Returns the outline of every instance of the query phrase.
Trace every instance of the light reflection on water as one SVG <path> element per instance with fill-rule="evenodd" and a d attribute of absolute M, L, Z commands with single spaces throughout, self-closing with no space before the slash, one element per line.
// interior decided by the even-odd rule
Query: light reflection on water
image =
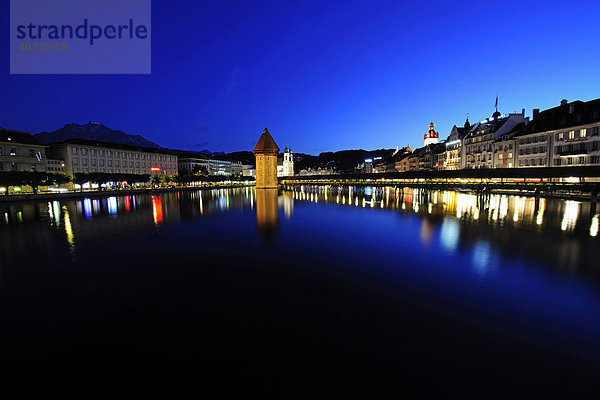
<path fill-rule="evenodd" d="M 90 290 L 69 300 L 77 318 L 81 318 L 80 300 L 91 299 L 99 304 L 114 304 L 107 314 L 120 311 L 123 298 L 139 303 L 145 314 L 147 305 L 161 304 L 164 291 L 173 290 L 170 299 L 182 299 L 175 309 L 203 319 L 203 306 L 212 311 L 215 297 L 226 297 L 226 306 L 214 309 L 215 315 L 252 303 L 255 307 L 248 317 L 286 315 L 258 333 L 265 337 L 289 321 L 302 321 L 289 326 L 295 333 L 305 317 L 317 314 L 315 332 L 322 333 L 323 321 L 341 324 L 331 337 L 336 342 L 353 329 L 344 324 L 362 314 L 361 326 L 369 327 L 378 313 L 386 346 L 393 342 L 399 350 L 385 354 L 402 354 L 423 334 L 432 334 L 425 347 L 443 337 L 444 329 L 480 319 L 486 330 L 491 326 L 525 336 L 527 340 L 543 337 L 560 348 L 564 343 L 589 353 L 599 348 L 600 326 L 600 284 L 598 233 L 600 216 L 591 203 L 502 195 L 478 196 L 467 193 L 386 188 L 330 187 L 305 187 L 282 191 L 245 189 L 183 191 L 150 195 L 118 196 L 32 203 L 2 203 L 0 211 L 0 294 L 13 293 L 17 300 L 26 277 L 57 298 L 55 309 L 63 316 L 64 294 L 75 291 L 81 282 Z M 397 337 L 422 316 L 425 326 L 404 342 Z M 423 301 L 412 318 L 385 312 L 401 305 L 408 308 Z M 462 335 L 453 335 L 446 350 L 454 347 L 456 336 L 478 341 L 468 323 Z M 125 296 L 109 303 L 103 301 L 120 287 Z M 209 295 L 198 300 L 202 307 L 190 307 L 189 301 L 205 292 Z M 45 316 L 35 328 L 38 333 L 45 329 Z M 361 301 L 374 301 L 364 308 L 355 294 L 363 293 Z M 514 350 L 516 344 L 508 339 L 506 348 Z M 530 347 L 521 345 L 524 354 L 530 355 Z M 294 311 L 300 304 L 307 312 Z M 349 347 L 356 348 L 354 336 Z M 317 307 L 327 307 L 320 315 Z"/>
<path fill-rule="evenodd" d="M 470 248 L 473 272 L 483 277 L 493 269 L 492 264 L 502 255 L 522 254 L 535 261 L 572 272 L 583 272 L 596 276 L 598 272 L 593 266 L 595 261 L 586 255 L 596 244 L 589 241 L 598 237 L 600 219 L 594 206 L 585 202 L 504 195 L 477 196 L 471 193 L 371 187 L 300 186 L 279 192 L 275 208 L 259 208 L 263 210 L 281 209 L 287 222 L 294 225 L 295 204 L 311 203 L 316 207 L 351 207 L 377 210 L 384 213 L 418 216 L 421 220 L 418 236 L 423 247 L 439 250 L 448 254 L 456 254 L 462 248 Z M 79 240 L 86 242 L 120 233 L 127 234 L 193 219 L 237 211 L 254 212 L 257 200 L 254 188 L 247 188 L 186 191 L 158 195 L 116 196 L 101 198 L 19 204 L 0 204 L 0 233 L 10 245 L 7 252 L 25 252 L 34 244 L 42 249 L 49 243 L 56 243 L 56 233 L 62 232 L 62 240 L 71 255 L 76 253 Z M 11 230 L 13 225 L 25 225 L 24 239 L 16 242 Z M 277 223 L 269 227 L 269 241 L 276 237 Z M 4 251 L 0 258 L 13 258 Z M 45 241 L 49 234 L 54 240 Z"/>

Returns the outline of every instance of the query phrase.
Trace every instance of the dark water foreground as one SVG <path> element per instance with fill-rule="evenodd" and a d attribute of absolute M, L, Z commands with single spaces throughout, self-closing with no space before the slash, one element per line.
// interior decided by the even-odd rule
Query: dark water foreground
<path fill-rule="evenodd" d="M 39 377 L 59 377 L 73 383 L 85 378 L 109 384 L 113 375 L 126 379 L 139 374 L 146 377 L 145 390 L 174 376 L 203 393 L 207 390 L 255 392 L 291 397 L 300 393 L 324 394 L 325 387 L 337 394 L 348 391 L 373 394 L 446 396 L 458 391 L 485 398 L 507 395 L 598 395 L 600 364 L 600 263 L 599 216 L 589 203 L 500 196 L 481 198 L 462 193 L 409 191 L 400 196 L 393 189 L 356 193 L 346 188 L 305 188 L 290 192 L 259 192 L 248 188 L 35 203 L 0 205 L 0 365 L 5 377 L 15 374 L 34 382 Z"/>

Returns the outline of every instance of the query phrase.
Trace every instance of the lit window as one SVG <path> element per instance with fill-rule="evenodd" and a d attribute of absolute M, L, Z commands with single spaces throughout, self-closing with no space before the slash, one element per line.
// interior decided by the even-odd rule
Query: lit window
<path fill-rule="evenodd" d="M 587 134 L 587 129 L 581 129 L 580 133 L 580 137 L 585 138 Z"/>
<path fill-rule="evenodd" d="M 569 139 L 574 139 L 574 134 L 575 132 L 573 131 L 569 131 Z"/>

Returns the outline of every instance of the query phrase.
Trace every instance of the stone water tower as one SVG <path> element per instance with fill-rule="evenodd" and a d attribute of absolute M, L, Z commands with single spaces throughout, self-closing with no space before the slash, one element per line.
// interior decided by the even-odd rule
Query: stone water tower
<path fill-rule="evenodd" d="M 277 160 L 279 152 L 279 148 L 276 144 L 269 131 L 265 128 L 253 150 L 256 158 L 256 189 L 278 189 L 277 166 Z"/>

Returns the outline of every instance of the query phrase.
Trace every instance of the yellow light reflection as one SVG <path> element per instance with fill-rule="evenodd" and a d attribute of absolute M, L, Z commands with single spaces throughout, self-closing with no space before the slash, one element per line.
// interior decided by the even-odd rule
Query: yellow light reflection
<path fill-rule="evenodd" d="M 596 214 L 592 219 L 589 232 L 590 236 L 595 237 L 597 236 L 599 232 L 600 220 L 600 214 Z"/>
<path fill-rule="evenodd" d="M 72 249 L 74 246 L 74 233 L 72 229 L 69 212 L 66 206 L 63 206 L 62 208 L 64 215 L 64 219 L 65 231 L 69 245 L 70 245 Z"/>
<path fill-rule="evenodd" d="M 574 229 L 578 218 L 579 212 L 579 204 L 577 201 L 567 200 L 565 203 L 565 210 L 562 221 L 561 226 L 561 230 L 566 231 L 570 231 Z"/>

